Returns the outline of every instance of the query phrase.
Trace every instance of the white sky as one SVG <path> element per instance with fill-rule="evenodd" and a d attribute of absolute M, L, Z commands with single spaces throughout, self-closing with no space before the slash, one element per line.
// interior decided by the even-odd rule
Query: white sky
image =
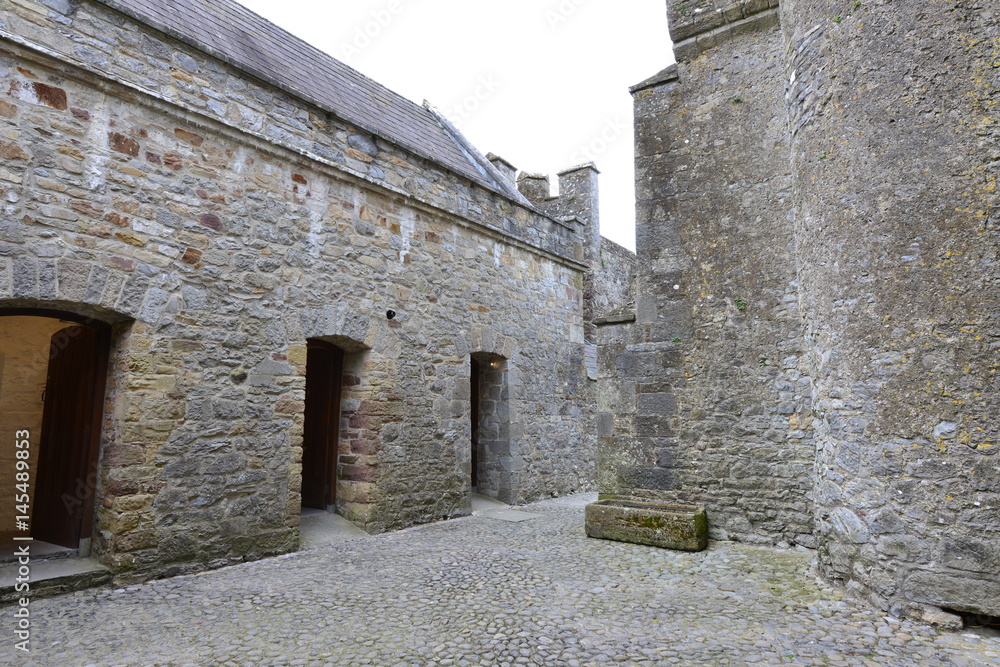
<path fill-rule="evenodd" d="M 592 159 L 601 171 L 601 232 L 607 237 L 634 250 L 634 213 L 632 100 L 627 88 L 649 77 L 673 62 L 666 22 L 666 0 L 239 0 L 243 5 L 417 103 L 427 99 L 448 116 L 483 153 L 494 152 L 524 171 L 548 173 L 557 188 L 556 172 Z"/>

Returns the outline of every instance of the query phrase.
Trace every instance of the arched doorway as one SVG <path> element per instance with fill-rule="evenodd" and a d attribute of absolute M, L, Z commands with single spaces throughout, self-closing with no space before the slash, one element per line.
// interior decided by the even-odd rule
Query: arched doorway
<path fill-rule="evenodd" d="M 0 309 L 0 430 L 4 434 L 0 454 L 9 479 L 17 482 L 10 490 L 13 502 L 4 502 L 0 515 L 14 514 L 3 519 L 5 537 L 23 536 L 69 549 L 78 549 L 91 535 L 111 333 L 110 325 L 71 313 L 39 309 Z"/>

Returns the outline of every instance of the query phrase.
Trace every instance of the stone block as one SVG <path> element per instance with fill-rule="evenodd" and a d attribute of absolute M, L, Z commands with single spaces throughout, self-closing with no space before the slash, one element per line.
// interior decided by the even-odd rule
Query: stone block
<path fill-rule="evenodd" d="M 644 466 L 622 467 L 619 472 L 622 482 L 633 488 L 640 489 L 667 490 L 675 488 L 676 480 L 674 471 L 670 469 L 644 465 Z"/>
<path fill-rule="evenodd" d="M 667 393 L 643 393 L 637 395 L 637 415 L 642 417 L 649 416 L 663 416 L 676 414 L 677 403 L 673 394 Z"/>
<path fill-rule="evenodd" d="M 589 537 L 634 543 L 686 551 L 700 551 L 706 549 L 708 542 L 708 522 L 705 507 L 642 501 L 620 500 L 603 500 L 589 505 L 585 509 L 586 532 Z"/>
<path fill-rule="evenodd" d="M 12 282 L 13 286 L 13 296 L 16 298 L 38 298 L 39 286 L 36 261 L 28 257 L 16 257 L 13 262 L 13 278 Z"/>
<path fill-rule="evenodd" d="M 929 572 L 916 572 L 907 579 L 904 585 L 904 593 L 907 599 L 916 602 L 949 609 L 993 616 L 1000 616 L 1000 584 L 994 579 L 981 579 L 965 576 L 954 576 Z"/>
<path fill-rule="evenodd" d="M 948 567 L 957 570 L 963 570 L 972 572 L 993 573 L 1000 571 L 1000 544 L 995 543 L 982 539 L 960 537 L 942 539 L 941 552 L 941 562 Z"/>
<path fill-rule="evenodd" d="M 599 437 L 610 437 L 614 435 L 614 422 L 613 415 L 603 412 L 596 415 L 597 432 Z"/>
<path fill-rule="evenodd" d="M 658 415 L 648 415 L 644 416 L 638 416 L 635 421 L 636 433 L 648 437 L 664 437 L 668 438 L 676 435 L 670 416 Z"/>

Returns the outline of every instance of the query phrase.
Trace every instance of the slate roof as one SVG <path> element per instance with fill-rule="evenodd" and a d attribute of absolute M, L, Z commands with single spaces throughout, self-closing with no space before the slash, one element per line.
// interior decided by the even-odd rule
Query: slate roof
<path fill-rule="evenodd" d="M 431 111 L 395 93 L 232 0 L 97 0 L 102 3 L 315 105 L 353 124 L 470 179 L 511 196 L 509 189 L 489 175 L 477 150 L 471 156 L 442 125 Z"/>

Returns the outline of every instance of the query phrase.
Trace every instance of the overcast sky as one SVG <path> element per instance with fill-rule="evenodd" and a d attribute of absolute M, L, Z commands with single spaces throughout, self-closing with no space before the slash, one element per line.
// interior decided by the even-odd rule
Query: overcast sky
<path fill-rule="evenodd" d="M 417 103 L 428 100 L 448 116 L 483 153 L 494 152 L 524 171 L 550 173 L 555 188 L 557 171 L 593 160 L 601 171 L 601 229 L 606 237 L 634 249 L 634 217 L 632 103 L 628 88 L 672 63 L 664 0 L 238 0 L 247 7 Z"/>

